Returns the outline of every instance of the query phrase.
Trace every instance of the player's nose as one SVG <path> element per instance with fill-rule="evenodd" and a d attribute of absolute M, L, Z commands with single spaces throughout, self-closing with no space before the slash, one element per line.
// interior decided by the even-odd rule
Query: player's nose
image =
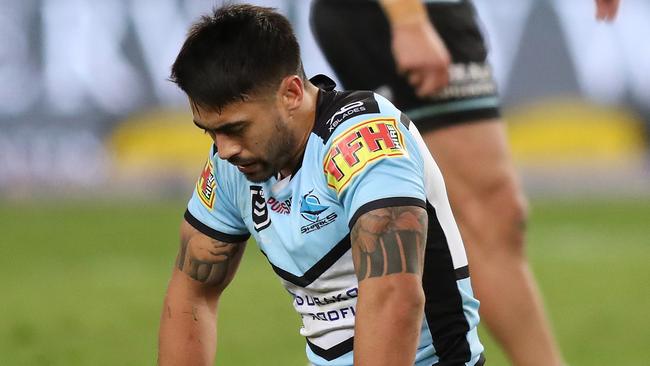
<path fill-rule="evenodd" d="M 240 144 L 226 136 L 219 136 L 215 138 L 215 143 L 217 147 L 217 150 L 219 158 L 224 160 L 228 160 L 234 157 L 241 152 L 242 149 Z"/>

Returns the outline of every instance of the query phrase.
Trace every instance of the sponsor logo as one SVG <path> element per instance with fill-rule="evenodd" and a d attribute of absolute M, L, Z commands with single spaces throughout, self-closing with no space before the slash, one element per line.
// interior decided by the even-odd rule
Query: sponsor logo
<path fill-rule="evenodd" d="M 314 320 L 331 322 L 344 320 L 354 318 L 356 314 L 355 302 L 358 295 L 358 288 L 355 287 L 332 295 L 319 297 L 308 294 L 296 293 L 289 291 L 294 298 L 294 306 L 298 309 L 301 314 L 303 321 Z"/>
<path fill-rule="evenodd" d="M 282 201 L 280 201 L 272 197 L 271 196 L 267 202 L 268 207 L 273 211 L 280 214 L 286 214 L 284 215 L 290 214 L 291 210 L 291 200 L 290 198 L 286 200 Z"/>
<path fill-rule="evenodd" d="M 263 190 L 261 186 L 252 185 L 254 186 L 250 186 L 251 203 L 252 217 L 253 224 L 256 231 L 260 231 L 270 226 L 271 222 L 268 212 Z"/>
<path fill-rule="evenodd" d="M 301 227 L 301 233 L 304 234 L 317 230 L 334 222 L 337 217 L 337 213 L 331 213 L 322 218 L 321 215 L 331 206 L 322 205 L 318 197 L 312 194 L 313 190 L 303 196 L 300 203 L 300 213 L 303 218 L 311 223 Z"/>
<path fill-rule="evenodd" d="M 208 159 L 198 180 L 196 186 L 197 194 L 200 200 L 205 207 L 212 210 L 214 206 L 216 183 L 213 166 L 211 159 Z"/>
<path fill-rule="evenodd" d="M 329 118 L 326 123 L 330 132 L 332 132 L 339 124 L 348 119 L 354 116 L 362 114 L 371 113 L 378 113 L 379 109 L 377 103 L 374 101 L 371 102 L 366 100 L 367 101 L 357 101 L 347 104 L 342 107 Z"/>
<path fill-rule="evenodd" d="M 347 186 L 349 182 L 371 162 L 383 159 L 404 156 L 408 154 L 405 148 L 403 137 L 397 125 L 396 119 L 378 119 L 368 120 L 354 126 L 345 131 L 333 141 L 324 161 L 324 171 L 328 185 L 338 193 L 342 192 Z"/>
<path fill-rule="evenodd" d="M 354 287 L 343 292 L 340 292 L 333 295 L 325 296 L 320 297 L 307 294 L 298 294 L 290 292 L 290 294 L 294 296 L 294 300 L 296 305 L 301 306 L 305 305 L 310 306 L 323 306 L 336 303 L 348 301 L 348 300 L 358 298 L 358 288 Z"/>

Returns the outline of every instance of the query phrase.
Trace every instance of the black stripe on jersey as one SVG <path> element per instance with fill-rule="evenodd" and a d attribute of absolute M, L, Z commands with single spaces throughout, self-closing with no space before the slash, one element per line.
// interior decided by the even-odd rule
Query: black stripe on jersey
<path fill-rule="evenodd" d="M 351 229 L 355 226 L 354 225 L 361 215 L 362 215 L 373 210 L 389 207 L 406 206 L 416 206 L 421 207 L 426 209 L 427 207 L 426 203 L 422 200 L 417 198 L 409 197 L 391 197 L 376 200 L 369 202 L 359 207 L 350 220 L 348 227 Z"/>
<path fill-rule="evenodd" d="M 306 287 L 319 277 L 337 261 L 351 248 L 350 237 L 348 233 L 342 240 L 338 243 L 313 266 L 302 275 L 304 276 L 297 276 L 278 267 L 269 261 L 275 273 L 285 280 L 295 285 L 302 287 Z M 265 255 L 266 257 L 266 253 L 262 252 Z"/>
<path fill-rule="evenodd" d="M 469 278 L 470 274 L 469 273 L 469 268 L 468 266 L 465 266 L 455 269 L 456 280 L 461 280 L 467 278 Z"/>
<path fill-rule="evenodd" d="M 412 122 L 409 118 L 405 113 L 401 113 L 400 117 L 400 121 L 407 129 L 411 126 L 410 125 Z"/>
<path fill-rule="evenodd" d="M 347 340 L 340 343 L 326 350 L 312 343 L 307 340 L 307 344 L 314 353 L 320 357 L 329 361 L 337 358 L 342 356 L 347 353 L 353 350 L 354 337 L 352 337 Z"/>
<path fill-rule="evenodd" d="M 486 361 L 485 355 L 482 352 L 479 356 L 478 360 L 476 362 L 473 366 L 484 366 Z M 431 366 L 449 365 L 451 365 L 447 363 L 441 363 L 439 362 L 434 364 Z"/>
<path fill-rule="evenodd" d="M 232 243 L 237 243 L 247 241 L 250 236 L 250 234 L 237 235 L 227 234 L 216 230 L 209 227 L 201 222 L 197 219 L 186 209 L 184 216 L 185 220 L 193 227 L 200 232 L 212 238 L 223 242 Z"/>
<path fill-rule="evenodd" d="M 471 352 L 467 336 L 469 325 L 464 315 L 462 299 L 457 286 L 457 275 L 453 267 L 452 259 L 447 240 L 433 206 L 427 202 L 428 228 L 422 283 L 425 296 L 425 317 L 432 336 L 432 342 L 440 361 L 435 365 L 440 366 L 463 365 L 471 359 Z"/>

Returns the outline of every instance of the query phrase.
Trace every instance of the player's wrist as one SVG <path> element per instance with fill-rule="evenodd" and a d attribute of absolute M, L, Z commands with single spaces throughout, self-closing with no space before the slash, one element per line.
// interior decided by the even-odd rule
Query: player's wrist
<path fill-rule="evenodd" d="M 416 26 L 430 23 L 427 13 L 425 5 L 419 0 L 381 0 L 381 5 L 387 18 L 392 28 L 397 28 L 407 26 Z"/>

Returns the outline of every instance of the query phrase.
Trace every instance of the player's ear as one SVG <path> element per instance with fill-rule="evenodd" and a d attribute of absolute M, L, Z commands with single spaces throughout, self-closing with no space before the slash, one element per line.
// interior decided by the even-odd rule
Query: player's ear
<path fill-rule="evenodd" d="M 300 107 L 304 94 L 304 84 L 302 80 L 299 76 L 295 75 L 291 75 L 284 78 L 281 83 L 280 87 L 278 91 L 279 94 L 278 99 L 284 108 L 284 109 L 288 111 L 292 111 Z"/>

